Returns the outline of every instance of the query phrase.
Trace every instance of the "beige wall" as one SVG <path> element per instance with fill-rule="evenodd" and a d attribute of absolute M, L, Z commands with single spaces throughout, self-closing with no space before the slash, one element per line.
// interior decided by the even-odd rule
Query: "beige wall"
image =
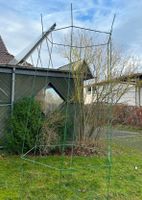
<path fill-rule="evenodd" d="M 125 93 L 123 94 L 118 102 L 118 103 L 125 104 L 133 106 L 142 106 L 142 88 L 136 89 L 135 85 L 130 85 Z M 95 99 L 95 94 L 93 94 L 93 89 L 92 89 L 93 87 L 91 86 L 86 87 L 84 87 L 84 103 L 86 104 L 90 104 L 91 102 L 95 102 L 96 98 Z M 90 89 L 89 87 L 91 87 L 91 89 Z M 89 88 L 89 91 L 88 89 Z"/>

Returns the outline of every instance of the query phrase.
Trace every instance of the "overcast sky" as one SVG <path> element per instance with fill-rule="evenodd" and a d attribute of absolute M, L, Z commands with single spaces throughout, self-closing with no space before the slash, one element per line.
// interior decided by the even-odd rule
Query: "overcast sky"
<path fill-rule="evenodd" d="M 42 12 L 44 24 L 45 29 L 46 29 L 55 22 L 57 23 L 57 27 L 61 27 L 65 25 L 70 25 L 70 0 L 4 0 L 0 0 L 0 34 L 5 42 L 8 49 L 11 53 L 15 55 L 21 51 L 32 41 L 38 37 L 41 32 L 40 15 Z M 115 44 L 125 52 L 141 56 L 142 52 L 142 0 L 76 0 L 72 0 L 73 5 L 74 19 L 74 23 L 77 25 L 109 31 L 111 23 L 114 13 L 116 13 L 116 18 L 114 26 L 113 39 Z"/>

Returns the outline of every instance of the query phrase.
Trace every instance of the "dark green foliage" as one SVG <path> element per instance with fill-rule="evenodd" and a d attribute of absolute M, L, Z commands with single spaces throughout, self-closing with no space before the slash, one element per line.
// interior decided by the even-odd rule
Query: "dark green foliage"
<path fill-rule="evenodd" d="M 19 154 L 23 152 L 24 153 L 29 150 L 35 145 L 37 137 L 39 136 L 44 121 L 40 105 L 37 101 L 30 97 L 27 97 L 15 103 L 12 115 L 8 121 L 5 139 L 5 145 L 7 150 L 12 153 L 17 153 Z"/>

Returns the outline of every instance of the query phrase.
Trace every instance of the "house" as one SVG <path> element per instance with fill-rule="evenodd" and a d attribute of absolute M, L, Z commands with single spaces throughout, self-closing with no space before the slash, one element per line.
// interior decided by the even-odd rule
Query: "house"
<path fill-rule="evenodd" d="M 132 74 L 127 76 L 123 76 L 113 79 L 110 81 L 102 81 L 95 83 L 95 79 L 94 79 L 90 82 L 84 85 L 84 100 L 85 104 L 89 104 L 93 102 L 97 101 L 97 95 L 99 95 L 99 101 L 106 102 L 107 102 L 108 98 L 108 96 L 111 96 L 112 100 L 112 103 L 123 104 L 125 104 L 131 106 L 142 106 L 142 73 L 134 73 Z M 98 94 L 103 93 L 100 95 Z M 109 91 L 110 89 L 110 93 Z"/>
<path fill-rule="evenodd" d="M 51 31 L 55 28 L 55 24 L 45 32 L 31 45 L 22 52 L 19 56 L 15 57 L 8 52 L 2 38 L 0 38 L 0 97 L 0 137 L 3 135 L 6 121 L 10 115 L 13 109 L 13 104 L 24 97 L 30 96 L 35 97 L 39 92 L 45 88 L 51 88 L 55 90 L 57 94 L 61 97 L 64 102 L 64 110 L 68 104 L 70 116 L 70 120 L 75 121 L 74 119 L 75 107 L 76 103 L 74 98 L 75 94 L 74 74 L 72 74 L 71 63 L 62 67 L 55 69 L 40 67 L 35 67 L 27 63 L 27 59 L 32 53 L 42 42 Z M 85 71 L 88 73 L 86 77 L 82 77 L 80 82 L 83 84 L 83 80 L 93 78 L 89 71 Z M 88 67 L 84 62 L 80 61 L 77 66 L 77 71 L 82 66 Z M 76 68 L 73 70 L 76 71 Z"/>
<path fill-rule="evenodd" d="M 9 53 L 3 41 L 1 35 L 0 38 L 0 64 L 6 64 L 10 62 L 14 57 L 14 56 Z"/>

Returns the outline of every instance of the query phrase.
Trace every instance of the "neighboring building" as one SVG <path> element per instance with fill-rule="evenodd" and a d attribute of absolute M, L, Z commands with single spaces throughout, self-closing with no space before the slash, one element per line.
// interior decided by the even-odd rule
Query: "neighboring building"
<path fill-rule="evenodd" d="M 125 76 L 125 81 L 121 80 L 121 85 L 127 85 L 129 86 L 128 87 L 127 89 L 121 97 L 117 103 L 125 104 L 135 106 L 142 106 L 142 85 L 136 84 L 138 81 L 142 81 L 142 73 L 138 73 L 140 74 L 135 74 L 131 75 L 131 80 L 129 84 L 127 83 L 127 79 Z M 92 102 L 96 101 L 96 97 L 95 86 L 96 88 L 95 80 L 93 80 L 90 84 L 90 82 L 86 85 L 84 87 L 84 100 L 85 104 L 89 104 Z M 14 56 L 9 53 L 3 41 L 1 35 L 0 37 L 0 64 L 7 64 L 14 59 Z M 60 68 L 62 70 L 69 70 L 69 65 L 67 65 Z M 100 82 L 102 83 L 97 83 L 97 85 L 108 84 L 107 82 Z M 30 64 L 26 62 L 26 66 L 31 66 Z M 88 73 L 90 73 L 89 71 Z"/>
<path fill-rule="evenodd" d="M 142 73 L 136 73 L 138 74 L 133 74 L 130 76 L 124 76 L 119 79 L 118 78 L 116 84 L 115 82 L 116 80 L 117 79 L 112 80 L 112 84 L 115 83 L 115 86 L 116 87 L 112 86 L 112 93 L 113 93 L 117 92 L 118 94 L 113 95 L 113 99 L 114 103 L 122 104 L 126 104 L 132 106 L 142 106 Z M 103 81 L 99 83 L 95 84 L 95 80 L 90 83 L 86 84 L 84 87 L 84 100 L 85 104 L 89 104 L 96 101 L 97 96 L 97 92 L 100 93 L 97 91 L 96 93 L 96 87 L 100 87 L 100 91 L 102 90 L 101 88 L 105 86 L 103 85 L 107 85 L 108 87 L 109 83 L 107 81 Z M 104 100 L 105 102 L 106 98 L 104 98 Z M 103 93 L 105 93 L 105 88 L 104 91 Z M 119 95 L 120 95 L 120 99 L 119 100 Z M 122 91 L 122 94 L 120 94 L 121 93 Z M 120 93 L 119 92 L 120 90 Z"/>
<path fill-rule="evenodd" d="M 7 64 L 15 57 L 9 53 L 0 35 L 0 64 Z"/>

